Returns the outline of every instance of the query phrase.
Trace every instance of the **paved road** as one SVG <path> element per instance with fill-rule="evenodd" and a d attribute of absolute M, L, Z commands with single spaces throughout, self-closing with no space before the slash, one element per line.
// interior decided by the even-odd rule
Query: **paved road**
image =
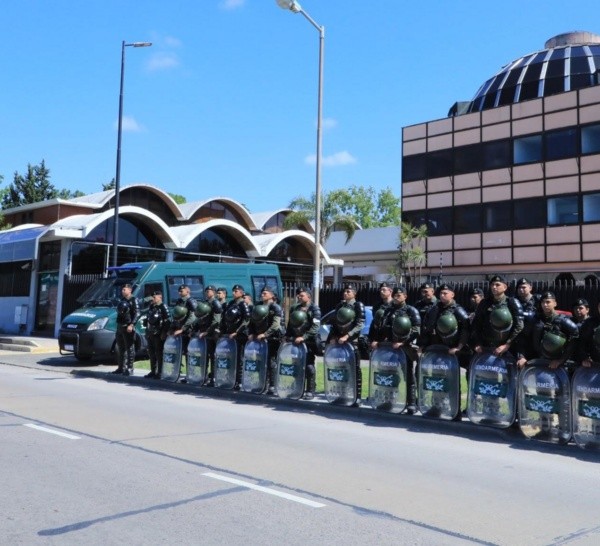
<path fill-rule="evenodd" d="M 38 365 L 33 357 L 0 355 L 0 421 L 2 433 L 2 489 L 0 533 L 9 544 L 304 544 L 312 542 L 337 544 L 598 544 L 600 529 L 597 509 L 600 487 L 599 457 L 571 446 L 559 447 L 525 441 L 517 432 L 489 430 L 463 423 L 439 423 L 418 417 L 383 417 L 366 410 L 336 409 L 321 404 L 287 403 L 249 396 L 164 385 L 136 378 L 117 382 L 91 367 L 77 367 L 78 373 L 70 374 L 72 361 L 45 356 Z"/>

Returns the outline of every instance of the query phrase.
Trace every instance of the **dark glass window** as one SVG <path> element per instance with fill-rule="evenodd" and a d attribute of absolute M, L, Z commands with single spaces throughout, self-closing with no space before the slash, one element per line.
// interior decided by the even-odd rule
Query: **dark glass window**
<path fill-rule="evenodd" d="M 44 242 L 40 244 L 39 269 L 41 271 L 59 270 L 60 266 L 61 241 L 52 241 L 50 242 Z"/>
<path fill-rule="evenodd" d="M 505 86 L 501 91 L 499 100 L 498 105 L 499 106 L 510 104 L 514 102 L 516 90 L 516 86 Z"/>
<path fill-rule="evenodd" d="M 534 162 L 538 162 L 542 160 L 542 135 L 533 135 L 514 139 L 513 144 L 513 149 L 514 163 L 515 165 Z"/>
<path fill-rule="evenodd" d="M 426 178 L 426 154 L 419 154 L 417 155 L 407 156 L 403 157 L 402 170 L 402 180 L 405 181 L 421 180 Z"/>
<path fill-rule="evenodd" d="M 535 198 L 533 199 L 528 199 L 518 200 L 513 202 L 513 222 L 515 229 L 525 229 L 545 227 L 546 225 L 546 208 L 543 200 Z"/>
<path fill-rule="evenodd" d="M 427 157 L 427 170 L 428 178 L 434 178 L 447 176 L 451 176 L 453 173 L 453 169 L 452 150 L 441 150 L 439 151 L 429 153 Z"/>
<path fill-rule="evenodd" d="M 589 64 L 588 57 L 572 57 L 570 61 L 570 74 L 590 74 L 590 68 Z"/>
<path fill-rule="evenodd" d="M 543 66 L 541 62 L 535 62 L 529 65 L 528 65 L 523 81 L 524 83 L 536 81 L 539 81 L 540 76 L 542 67 Z"/>
<path fill-rule="evenodd" d="M 466 206 L 457 207 L 453 208 L 454 232 L 456 234 L 473 233 L 482 231 L 482 223 L 481 218 L 482 209 L 481 205 L 468 205 Z"/>
<path fill-rule="evenodd" d="M 528 82 L 522 84 L 520 89 L 519 100 L 521 101 L 536 98 L 538 98 L 539 88 L 540 83 L 538 79 L 534 81 Z"/>
<path fill-rule="evenodd" d="M 600 151 L 600 125 L 593 125 L 589 126 L 581 127 L 581 148 L 582 154 L 599 153 Z"/>
<path fill-rule="evenodd" d="M 476 143 L 475 145 L 465 146 L 455 148 L 454 153 L 454 174 L 460 174 L 481 171 L 481 145 Z"/>
<path fill-rule="evenodd" d="M 487 170 L 501 168 L 509 166 L 512 162 L 511 151 L 511 144 L 510 140 L 504 140 L 500 141 L 493 141 L 484 143 L 482 147 L 483 170 Z"/>
<path fill-rule="evenodd" d="M 565 64 L 564 59 L 559 59 L 557 60 L 552 60 L 548 62 L 545 78 L 549 78 L 560 77 L 564 76 L 564 66 Z"/>
<path fill-rule="evenodd" d="M 570 196 L 566 197 L 548 198 L 547 203 L 548 225 L 566 225 L 579 223 L 579 211 L 578 196 Z"/>
<path fill-rule="evenodd" d="M 590 194 L 583 195 L 583 222 L 600 222 L 600 193 L 596 193 Z"/>
<path fill-rule="evenodd" d="M 483 231 L 495 231 L 508 230 L 512 229 L 511 215 L 512 211 L 511 202 L 507 201 L 506 202 L 488 203 L 483 206 Z"/>
<path fill-rule="evenodd" d="M 436 209 L 429 209 L 427 212 L 427 221 L 428 235 L 447 235 L 453 233 L 452 224 L 452 208 L 448 207 Z M 417 223 L 412 225 L 418 225 Z"/>
<path fill-rule="evenodd" d="M 550 96 L 564 91 L 565 83 L 565 77 L 556 77 L 554 78 L 546 78 L 544 81 L 544 85 L 543 96 Z"/>
<path fill-rule="evenodd" d="M 575 74 L 570 77 L 570 90 L 574 90 L 589 87 L 592 85 L 592 74 Z"/>
<path fill-rule="evenodd" d="M 545 134 L 545 144 L 546 148 L 545 153 L 545 159 L 548 161 L 566 158 L 569 157 L 574 157 L 577 153 L 577 130 L 573 128 L 562 130 L 549 132 Z"/>
<path fill-rule="evenodd" d="M 410 211 L 408 212 L 402 211 L 401 217 L 401 221 L 404 222 L 409 223 L 411 226 L 418 227 L 422 225 L 426 225 L 427 223 L 426 211 Z"/>
<path fill-rule="evenodd" d="M 495 91 L 491 93 L 488 93 L 485 97 L 482 109 L 490 109 L 495 107 L 496 92 Z"/>

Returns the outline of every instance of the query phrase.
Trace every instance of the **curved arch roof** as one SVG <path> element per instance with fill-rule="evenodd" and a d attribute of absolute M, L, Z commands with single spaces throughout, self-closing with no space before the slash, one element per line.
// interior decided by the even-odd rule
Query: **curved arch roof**
<path fill-rule="evenodd" d="M 312 251 L 314 247 L 314 238 L 305 232 L 298 230 L 287 230 L 287 231 L 279 233 L 259 235 L 254 237 L 258 247 L 260 248 L 260 255 L 266 258 L 280 242 L 286 239 L 296 239 L 303 243 L 308 248 Z M 321 244 L 320 249 L 320 253 L 323 259 L 324 265 L 340 265 L 340 260 L 331 258 Z"/>
<path fill-rule="evenodd" d="M 542 50 L 528 54 L 509 63 L 482 85 L 469 105 L 467 112 L 475 112 L 509 104 L 597 85 L 600 68 L 600 36 L 585 31 L 575 31 L 556 36 L 548 40 Z"/>

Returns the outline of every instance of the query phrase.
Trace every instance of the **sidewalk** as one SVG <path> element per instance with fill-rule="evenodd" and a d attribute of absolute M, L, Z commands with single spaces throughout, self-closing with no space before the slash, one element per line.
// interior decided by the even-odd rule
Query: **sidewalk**
<path fill-rule="evenodd" d="M 58 340 L 54 338 L 39 337 L 31 336 L 5 335 L 0 335 L 0 354 L 25 353 L 41 354 L 52 353 L 58 353 L 59 349 Z"/>

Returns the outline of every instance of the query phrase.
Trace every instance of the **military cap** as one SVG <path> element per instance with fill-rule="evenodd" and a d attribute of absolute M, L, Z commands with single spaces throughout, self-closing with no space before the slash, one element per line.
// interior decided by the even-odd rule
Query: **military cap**
<path fill-rule="evenodd" d="M 357 288 L 355 284 L 350 283 L 345 286 L 345 290 L 350 290 L 356 293 L 357 292 Z"/>
<path fill-rule="evenodd" d="M 420 285 L 419 290 L 427 289 L 431 289 L 434 288 L 433 284 L 429 283 L 430 282 L 426 282 Z"/>
<path fill-rule="evenodd" d="M 262 288 L 261 292 L 266 292 L 264 291 L 271 293 L 271 294 L 275 294 L 274 289 L 271 287 L 267 285 L 266 285 Z"/>
<path fill-rule="evenodd" d="M 549 299 L 553 299 L 556 300 L 556 296 L 555 296 L 554 292 L 550 291 L 546 291 L 541 294 L 541 300 Z"/>
<path fill-rule="evenodd" d="M 573 307 L 584 306 L 588 308 L 589 308 L 589 301 L 583 298 L 579 298 L 573 303 Z"/>
<path fill-rule="evenodd" d="M 188 288 L 190 287 L 186 284 L 181 284 L 178 289 L 179 290 Z"/>
<path fill-rule="evenodd" d="M 151 295 L 154 296 L 161 295 L 162 297 L 162 291 L 160 290 L 154 290 Z"/>
<path fill-rule="evenodd" d="M 390 288 L 391 290 L 391 286 L 386 282 L 382 282 L 379 286 L 379 290 L 381 290 L 383 288 Z"/>
<path fill-rule="evenodd" d="M 482 289 L 480 288 L 474 287 L 476 288 L 472 288 L 469 292 L 469 297 L 476 295 L 484 296 L 484 293 Z"/>
<path fill-rule="evenodd" d="M 215 292 L 216 292 L 216 289 L 214 285 L 209 285 L 207 286 L 206 286 L 204 290 L 205 292 L 211 290 Z"/>
<path fill-rule="evenodd" d="M 243 286 L 239 284 L 235 284 L 232 289 L 232 291 L 241 290 L 239 291 L 244 291 L 244 290 Z"/>
<path fill-rule="evenodd" d="M 298 295 L 302 293 L 306 293 L 308 295 L 312 297 L 312 293 L 310 289 L 307 287 L 300 287 L 296 289 L 296 295 Z"/>
<path fill-rule="evenodd" d="M 438 295 L 441 291 L 445 290 L 454 292 L 454 287 L 450 284 L 446 283 L 442 283 L 444 284 L 439 285 L 437 289 Z"/>
<path fill-rule="evenodd" d="M 521 278 L 517 281 L 516 286 L 517 287 L 518 287 L 524 284 L 528 284 L 531 285 L 531 283 L 528 279 L 524 278 Z"/>
<path fill-rule="evenodd" d="M 402 285 L 398 285 L 400 286 L 395 287 L 392 292 L 392 295 L 395 295 L 399 293 L 403 293 L 406 294 L 407 292 L 406 287 Z"/>
<path fill-rule="evenodd" d="M 489 279 L 489 283 L 490 285 L 497 282 L 504 283 L 502 284 L 508 285 L 508 284 L 504 277 L 500 275 L 496 274 Z"/>

